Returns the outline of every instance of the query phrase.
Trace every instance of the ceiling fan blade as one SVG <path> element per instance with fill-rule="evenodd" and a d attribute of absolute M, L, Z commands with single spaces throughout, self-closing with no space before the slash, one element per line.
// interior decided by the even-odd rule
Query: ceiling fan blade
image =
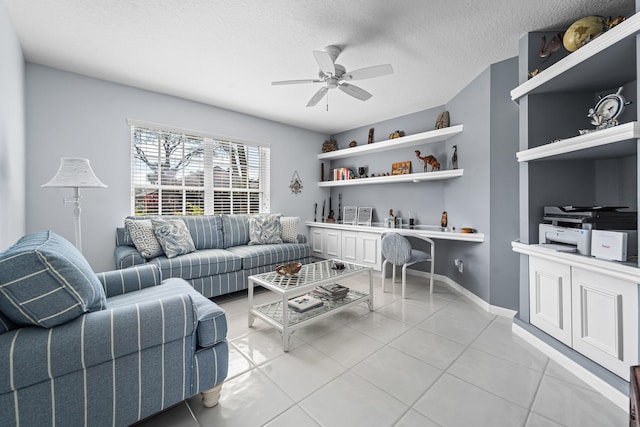
<path fill-rule="evenodd" d="M 331 56 L 328 52 L 324 51 L 313 51 L 314 56 L 318 64 L 320 69 L 323 73 L 328 74 L 335 75 L 335 66 L 333 60 Z"/>
<path fill-rule="evenodd" d="M 372 94 L 361 88 L 347 83 L 342 83 L 337 87 L 345 93 L 362 101 L 365 101 L 372 97 Z"/>
<path fill-rule="evenodd" d="M 272 85 L 282 85 L 295 84 L 316 83 L 323 82 L 323 80 L 315 79 L 301 79 L 299 80 L 292 80 L 278 81 L 272 82 Z"/>
<path fill-rule="evenodd" d="M 389 64 L 383 64 L 381 65 L 371 66 L 355 70 L 344 74 L 342 77 L 343 80 L 360 80 L 383 76 L 393 73 L 393 67 Z"/>
<path fill-rule="evenodd" d="M 327 93 L 328 89 L 326 86 L 324 86 L 321 88 L 315 93 L 306 106 L 308 107 L 312 107 L 316 105 L 324 96 Z"/>

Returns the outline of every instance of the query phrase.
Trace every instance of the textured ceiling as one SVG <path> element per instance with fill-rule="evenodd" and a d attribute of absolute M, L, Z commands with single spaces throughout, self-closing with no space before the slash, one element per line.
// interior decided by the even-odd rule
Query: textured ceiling
<path fill-rule="evenodd" d="M 517 55 L 518 40 L 526 32 L 545 29 L 562 29 L 585 15 L 629 15 L 635 11 L 633 0 L 449 0 L 445 1 L 423 0 L 268 0 L 4 0 L 28 61 L 128 85 L 181 97 L 329 134 L 445 104 L 490 64 Z M 318 67 L 311 52 L 331 44 L 342 45 L 343 51 L 336 62 L 351 70 L 387 62 L 394 67 L 394 75 L 353 82 L 374 95 L 365 103 L 336 90 L 329 90 L 329 112 L 324 100 L 312 108 L 304 107 L 321 84 L 272 86 L 271 81 L 317 78 Z"/>

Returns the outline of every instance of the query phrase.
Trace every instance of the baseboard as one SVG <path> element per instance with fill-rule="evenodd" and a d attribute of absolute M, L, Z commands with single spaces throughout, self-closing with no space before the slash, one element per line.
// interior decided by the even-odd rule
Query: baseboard
<path fill-rule="evenodd" d="M 578 377 L 617 406 L 628 412 L 629 410 L 629 397 L 612 386 L 597 376 L 575 362 L 515 323 L 512 326 L 512 331 L 567 370 Z"/>
<path fill-rule="evenodd" d="M 497 306 L 492 305 L 465 288 L 447 276 L 434 274 L 434 280 L 440 281 L 463 295 L 472 301 L 481 308 L 490 313 L 506 317 L 513 318 L 517 312 L 512 310 Z M 430 273 L 417 270 L 407 269 L 407 274 L 422 277 L 429 278 Z"/>

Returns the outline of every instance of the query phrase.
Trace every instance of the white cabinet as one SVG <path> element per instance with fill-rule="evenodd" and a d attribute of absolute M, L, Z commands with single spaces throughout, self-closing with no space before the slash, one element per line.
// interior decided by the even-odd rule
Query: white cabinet
<path fill-rule="evenodd" d="M 572 278 L 573 348 L 598 363 L 604 366 L 624 378 L 628 378 L 630 366 L 638 363 L 638 333 L 637 284 L 578 268 L 572 267 Z"/>
<path fill-rule="evenodd" d="M 530 322 L 550 335 L 567 345 L 571 347 L 571 270 L 569 266 L 546 260 L 530 257 L 529 264 Z"/>
<path fill-rule="evenodd" d="M 630 366 L 638 364 L 638 283 L 595 271 L 582 263 L 590 258 L 577 257 L 574 265 L 564 259 L 554 260 L 529 255 L 529 273 L 530 323 L 587 357 L 623 378 L 628 379 Z"/>
<path fill-rule="evenodd" d="M 310 236 L 313 256 L 325 259 L 338 259 L 363 265 L 370 266 L 377 271 L 381 271 L 381 258 L 380 245 L 381 237 L 379 233 L 374 233 L 318 227 L 310 227 Z"/>

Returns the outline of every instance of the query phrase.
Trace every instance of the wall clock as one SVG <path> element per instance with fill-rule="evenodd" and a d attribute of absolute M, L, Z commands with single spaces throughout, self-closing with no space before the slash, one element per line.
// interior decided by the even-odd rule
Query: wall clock
<path fill-rule="evenodd" d="M 626 100 L 621 94 L 623 87 L 619 87 L 618 92 L 601 97 L 594 108 L 590 109 L 588 116 L 592 118 L 591 123 L 599 130 L 615 126 L 619 124 L 617 119 L 622 113 L 625 106 L 630 104 L 632 102 Z"/>

